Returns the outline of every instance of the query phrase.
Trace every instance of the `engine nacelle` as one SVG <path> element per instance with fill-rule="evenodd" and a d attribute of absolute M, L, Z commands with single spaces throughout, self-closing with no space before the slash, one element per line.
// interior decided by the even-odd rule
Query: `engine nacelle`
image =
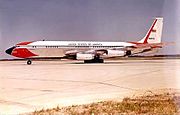
<path fill-rule="evenodd" d="M 76 55 L 76 59 L 79 60 L 90 60 L 94 59 L 94 56 L 96 55 L 92 54 L 87 54 L 77 53 Z"/>
<path fill-rule="evenodd" d="M 116 56 L 125 56 L 126 54 L 126 52 L 121 50 L 107 50 L 107 55 L 109 56 L 113 56 L 111 57 Z"/>

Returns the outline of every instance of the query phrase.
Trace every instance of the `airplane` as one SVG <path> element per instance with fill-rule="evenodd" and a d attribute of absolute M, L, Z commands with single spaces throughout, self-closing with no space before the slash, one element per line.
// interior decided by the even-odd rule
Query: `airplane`
<path fill-rule="evenodd" d="M 137 42 L 110 42 L 90 41 L 43 41 L 21 42 L 10 48 L 5 51 L 8 54 L 17 57 L 27 59 L 27 64 L 30 65 L 32 64 L 32 60 L 38 58 L 61 58 L 59 59 L 65 58 L 70 59 L 83 60 L 85 64 L 86 63 L 103 63 L 105 58 L 114 57 L 122 57 L 129 56 L 146 52 L 152 51 L 153 49 L 157 49 L 162 48 L 163 44 L 161 41 L 162 32 L 163 24 L 163 18 L 161 17 L 157 17 L 159 18 L 155 18 L 150 28 L 144 38 Z"/>

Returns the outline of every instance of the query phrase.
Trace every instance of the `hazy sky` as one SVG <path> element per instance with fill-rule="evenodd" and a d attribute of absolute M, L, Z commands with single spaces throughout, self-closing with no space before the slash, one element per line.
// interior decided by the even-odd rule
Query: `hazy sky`
<path fill-rule="evenodd" d="M 4 50 L 13 45 L 19 42 L 24 41 L 43 40 L 41 39 L 52 40 L 73 40 L 110 41 L 137 41 L 143 38 L 150 26 L 152 22 L 154 17 L 163 16 L 164 18 L 163 41 L 176 41 L 176 46 L 170 46 L 166 47 L 163 51 L 165 53 L 172 53 L 170 54 L 180 53 L 180 47 L 177 46 L 180 44 L 180 40 L 178 40 L 180 27 L 179 20 L 180 20 L 178 10 L 180 11 L 180 4 L 179 0 L 0 0 L 0 58 L 9 58 L 9 56 L 4 53 Z"/>

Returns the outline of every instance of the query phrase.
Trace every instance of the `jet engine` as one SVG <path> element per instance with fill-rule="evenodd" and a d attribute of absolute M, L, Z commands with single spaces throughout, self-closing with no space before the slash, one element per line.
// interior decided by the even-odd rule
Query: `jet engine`
<path fill-rule="evenodd" d="M 111 57 L 122 56 L 127 56 L 131 55 L 131 51 L 129 50 L 125 51 L 121 50 L 107 50 L 107 55 Z"/>
<path fill-rule="evenodd" d="M 79 60 L 90 60 L 94 59 L 95 54 L 94 56 L 94 54 L 89 54 L 77 53 L 76 55 L 76 59 Z"/>
<path fill-rule="evenodd" d="M 126 52 L 121 50 L 107 50 L 107 55 L 111 57 L 112 55 L 112 57 L 117 56 L 125 56 L 126 54 Z"/>

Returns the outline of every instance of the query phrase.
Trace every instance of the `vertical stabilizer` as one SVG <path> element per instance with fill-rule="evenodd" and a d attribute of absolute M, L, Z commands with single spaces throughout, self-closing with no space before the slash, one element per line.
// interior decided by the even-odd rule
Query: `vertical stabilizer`
<path fill-rule="evenodd" d="M 150 43 L 161 43 L 162 30 L 163 26 L 163 18 L 156 18 L 153 23 L 151 27 L 144 38 L 137 43 L 145 43 L 143 44 Z"/>

